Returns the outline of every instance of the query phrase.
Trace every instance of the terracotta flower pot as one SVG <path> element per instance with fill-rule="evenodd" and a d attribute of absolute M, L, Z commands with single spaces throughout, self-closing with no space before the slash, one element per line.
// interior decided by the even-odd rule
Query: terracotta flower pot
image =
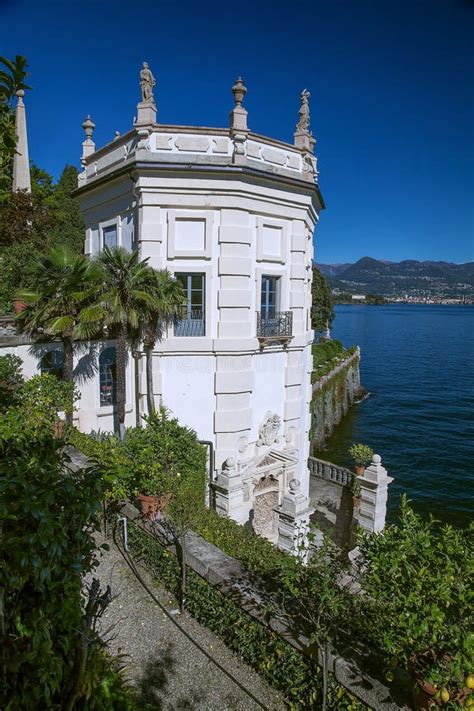
<path fill-rule="evenodd" d="M 439 706 L 434 699 L 434 696 L 438 690 L 433 685 L 425 682 L 415 684 L 413 693 L 415 709 L 422 711 L 430 711 L 435 707 Z"/>
<path fill-rule="evenodd" d="M 14 299 L 12 302 L 13 307 L 15 314 L 19 314 L 20 313 L 27 308 L 27 304 L 23 301 L 19 299 Z"/>
<path fill-rule="evenodd" d="M 359 476 L 363 476 L 365 469 L 365 467 L 363 466 L 356 466 L 355 469 L 356 474 Z"/>
<path fill-rule="evenodd" d="M 142 514 L 147 518 L 152 520 L 160 518 L 160 514 L 165 512 L 168 505 L 173 496 L 170 492 L 159 497 L 154 495 L 139 494 Z"/>
<path fill-rule="evenodd" d="M 139 497 L 141 505 L 141 511 L 144 517 L 151 519 L 155 519 L 158 511 L 158 497 L 151 495 L 139 494 Z"/>

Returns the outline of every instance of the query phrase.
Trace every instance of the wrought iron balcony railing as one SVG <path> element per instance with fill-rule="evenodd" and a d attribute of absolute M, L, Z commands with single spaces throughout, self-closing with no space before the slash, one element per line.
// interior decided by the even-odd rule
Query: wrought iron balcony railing
<path fill-rule="evenodd" d="M 174 328 L 174 335 L 180 337 L 201 337 L 205 335 L 205 329 L 204 310 L 194 309 L 185 314 L 183 318 L 176 321 Z"/>
<path fill-rule="evenodd" d="M 269 313 L 263 312 L 257 313 L 257 338 L 264 342 L 269 341 L 288 341 L 292 336 L 292 327 L 293 313 L 289 311 L 280 312 L 274 311 Z"/>

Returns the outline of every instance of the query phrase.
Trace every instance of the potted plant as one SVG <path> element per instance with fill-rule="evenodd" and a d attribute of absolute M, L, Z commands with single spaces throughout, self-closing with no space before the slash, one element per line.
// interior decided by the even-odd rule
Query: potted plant
<path fill-rule="evenodd" d="M 356 474 L 360 476 L 364 474 L 365 469 L 370 463 L 374 454 L 373 450 L 369 446 L 362 444 L 354 444 L 349 448 L 348 452 L 351 457 L 354 461 L 356 466 L 355 467 Z"/>

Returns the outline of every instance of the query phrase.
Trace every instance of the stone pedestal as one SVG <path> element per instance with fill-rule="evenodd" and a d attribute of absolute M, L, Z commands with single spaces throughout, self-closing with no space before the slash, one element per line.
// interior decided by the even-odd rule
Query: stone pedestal
<path fill-rule="evenodd" d="M 280 506 L 274 509 L 278 515 L 278 547 L 281 549 L 294 555 L 300 556 L 305 559 L 307 555 L 308 543 L 308 535 L 311 515 L 315 509 L 310 507 L 308 498 L 301 493 L 300 482 L 294 478 L 289 484 L 289 492 L 283 496 Z"/>
<path fill-rule="evenodd" d="M 213 487 L 215 500 L 215 508 L 221 515 L 230 516 L 236 521 L 243 522 L 243 487 L 241 479 L 241 475 L 236 462 L 233 458 L 228 458 L 224 463 L 221 471 L 218 473 L 217 480 Z"/>
<path fill-rule="evenodd" d="M 137 104 L 137 113 L 136 126 L 152 125 L 156 123 L 156 119 L 157 111 L 156 106 L 154 102 L 150 100 L 151 101 L 143 101 Z"/>
<path fill-rule="evenodd" d="M 386 469 L 381 465 L 381 458 L 378 454 L 374 454 L 371 465 L 365 469 L 363 476 L 357 478 L 361 488 L 361 503 L 358 515 L 358 523 L 366 532 L 375 533 L 382 531 L 385 525 L 388 491 L 388 486 L 394 479 L 388 476 Z"/>

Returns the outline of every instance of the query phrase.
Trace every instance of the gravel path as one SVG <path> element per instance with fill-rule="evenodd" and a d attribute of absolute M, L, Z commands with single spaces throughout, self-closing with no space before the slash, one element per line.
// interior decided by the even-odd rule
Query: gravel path
<path fill-rule="evenodd" d="M 126 655 L 124 661 L 126 665 L 125 676 L 137 690 L 139 697 L 139 707 L 144 711 L 159 709 L 166 711 L 190 710 L 203 711 L 257 711 L 261 707 L 200 652 L 166 616 L 135 577 L 111 540 L 107 540 L 111 550 L 104 553 L 94 575 L 100 579 L 102 589 L 110 584 L 114 598 L 101 620 L 101 634 L 107 641 L 112 652 Z M 264 682 L 262 678 L 235 655 L 212 633 L 187 615 L 177 614 L 177 620 L 194 639 L 271 711 L 279 711 L 287 708 L 282 698 Z M 176 610 L 176 602 L 168 592 L 152 583 L 149 574 L 140 566 L 140 574 L 152 589 L 155 595 L 168 611 Z"/>

